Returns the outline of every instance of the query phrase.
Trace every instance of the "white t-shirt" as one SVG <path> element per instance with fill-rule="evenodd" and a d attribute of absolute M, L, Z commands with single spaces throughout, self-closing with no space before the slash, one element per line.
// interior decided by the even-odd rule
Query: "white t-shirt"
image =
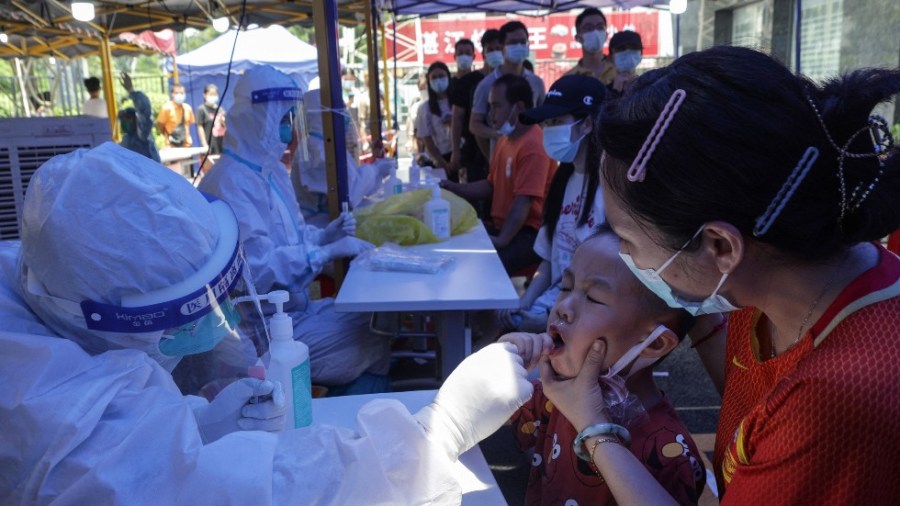
<path fill-rule="evenodd" d="M 100 98 L 90 98 L 83 103 L 83 114 L 85 115 L 103 118 L 108 118 L 108 112 L 107 105 L 104 99 Z"/>
<path fill-rule="evenodd" d="M 587 222 L 583 225 L 577 225 L 583 203 L 586 197 L 587 187 L 586 173 L 574 172 L 567 182 L 559 218 L 554 232 L 552 244 L 549 240 L 546 225 L 542 225 L 535 241 L 534 250 L 541 258 L 550 262 L 551 266 L 551 288 L 546 292 L 553 292 L 554 288 L 558 288 L 563 272 L 570 264 L 576 248 L 587 238 L 594 233 L 605 220 L 601 190 L 598 184 L 591 210 Z M 543 295 L 535 301 L 536 305 L 544 299 Z"/>
<path fill-rule="evenodd" d="M 441 154 L 446 154 L 451 152 L 450 126 L 449 119 L 451 112 L 448 98 L 439 99 L 438 105 L 441 112 L 440 116 L 432 114 L 427 100 L 423 101 L 419 106 L 416 118 L 416 137 L 422 139 L 430 137 L 433 139 L 438 149 Z"/>

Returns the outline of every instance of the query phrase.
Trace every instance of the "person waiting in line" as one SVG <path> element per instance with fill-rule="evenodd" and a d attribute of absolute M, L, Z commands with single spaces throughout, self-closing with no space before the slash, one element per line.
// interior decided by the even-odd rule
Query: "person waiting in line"
<path fill-rule="evenodd" d="M 552 309 L 550 321 L 542 334 L 514 333 L 505 335 L 498 341 L 515 343 L 527 367 L 534 368 L 544 356 L 540 373 L 562 379 L 577 377 L 593 344 L 598 342 L 607 350 L 600 374 L 595 375 L 594 382 L 608 403 L 603 409 L 611 424 L 591 427 L 581 435 L 544 394 L 541 381 L 534 381 L 535 395 L 511 418 L 515 437 L 522 450 L 534 449 L 526 499 L 528 505 L 562 504 L 618 505 L 607 483 L 590 462 L 590 456 L 602 445 L 616 445 L 630 453 L 679 505 L 696 505 L 705 485 L 706 475 L 701 456 L 688 430 L 652 377 L 654 366 L 677 347 L 692 321 L 686 311 L 670 308 L 632 275 L 618 254 L 619 240 L 607 227 L 578 247 L 570 265 L 565 270 L 560 291 Z M 588 434 L 600 437 L 587 447 L 577 442 L 579 437 Z"/>
<path fill-rule="evenodd" d="M 291 291 L 291 302 L 286 308 L 292 312 L 295 338 L 309 346 L 312 382 L 329 386 L 331 393 L 365 393 L 386 391 L 389 387 L 389 341 L 368 331 L 369 314 L 361 313 L 336 313 L 333 298 L 310 300 L 307 293 L 309 285 L 327 263 L 335 259 L 354 257 L 374 246 L 353 236 L 357 224 L 351 213 L 344 213 L 322 229 L 305 224 L 287 170 L 280 160 L 287 146 L 298 141 L 298 128 L 303 92 L 290 77 L 270 66 L 263 64 L 245 72 L 235 84 L 233 104 L 222 157 L 200 183 L 199 189 L 224 200 L 235 210 L 240 226 L 241 239 L 257 289 L 266 292 L 277 288 Z"/>
<path fill-rule="evenodd" d="M 407 104 L 407 115 L 405 124 L 406 144 L 407 153 L 412 157 L 425 151 L 422 141 L 416 135 L 416 122 L 418 111 L 422 103 L 428 101 L 428 83 L 425 75 L 420 75 L 417 84 L 418 94 Z"/>
<path fill-rule="evenodd" d="M 106 101 L 100 97 L 101 86 L 100 81 L 97 77 L 90 77 L 84 80 L 85 88 L 90 96 L 84 103 L 82 109 L 83 114 L 86 115 L 101 118 L 108 118 L 108 110 Z"/>
<path fill-rule="evenodd" d="M 796 75 L 772 57 L 748 48 L 718 46 L 685 55 L 666 67 L 642 74 L 622 98 L 609 102 L 601 116 L 601 177 L 607 221 L 621 238 L 620 254 L 637 278 L 669 304 L 698 315 L 727 313 L 728 335 L 711 340 L 691 329 L 693 343 L 722 397 L 713 461 L 721 505 L 772 504 L 893 504 L 900 495 L 900 483 L 896 480 L 900 394 L 900 259 L 883 248 L 879 240 L 900 227 L 900 151 L 893 143 L 885 120 L 872 114 L 873 107 L 900 94 L 900 69 L 860 69 L 820 84 Z M 595 383 L 605 361 L 602 346 L 595 347 L 574 379 L 557 379 L 542 373 L 544 394 L 578 431 L 609 420 L 599 409 L 606 404 Z M 619 504 L 675 504 L 632 453 L 614 444 L 598 444 L 591 459 Z M 589 449 L 599 440 L 594 435 L 584 441 Z"/>
<path fill-rule="evenodd" d="M 160 157 L 153 134 L 153 114 L 148 97 L 143 93 L 133 89 L 132 81 L 128 73 L 122 72 L 120 80 L 121 84 L 128 94 L 133 106 L 121 110 L 118 114 L 118 118 L 122 139 L 121 137 L 120 145 L 159 163 Z"/>
<path fill-rule="evenodd" d="M 513 75 L 520 76 L 526 79 L 532 91 L 532 97 L 531 104 L 536 107 L 543 103 L 545 95 L 545 85 L 542 79 L 524 67 L 524 62 L 529 55 L 528 34 L 527 27 L 519 21 L 509 21 L 500 27 L 501 41 L 504 58 L 503 63 L 484 78 L 476 87 L 472 101 L 472 112 L 469 124 L 470 131 L 478 138 L 484 139 L 478 145 L 484 149 L 483 154 L 490 161 L 496 141 L 501 137 L 488 117 L 490 108 L 489 95 L 495 81 L 504 75 Z"/>
<path fill-rule="evenodd" d="M 619 95 L 625 92 L 631 85 L 637 77 L 636 70 L 642 59 L 642 52 L 643 48 L 640 35 L 634 31 L 626 30 L 617 33 L 610 39 L 609 48 L 609 53 L 614 63 L 616 70 L 616 76 L 609 86 L 610 90 Z"/>
<path fill-rule="evenodd" d="M 205 86 L 203 92 L 204 103 L 198 108 L 197 115 L 197 129 L 200 140 L 202 146 L 209 149 L 209 154 L 214 155 L 221 154 L 224 137 L 226 129 L 226 112 L 224 108 L 220 106 L 218 89 L 216 85 L 210 83 Z"/>
<path fill-rule="evenodd" d="M 521 114 L 519 119 L 526 124 L 540 123 L 543 130 L 543 147 L 548 156 L 560 163 L 550 184 L 543 210 L 543 220 L 533 247 L 542 261 L 520 299 L 519 309 L 497 311 L 497 324 L 506 331 L 539 332 L 546 328 L 550 310 L 559 293 L 563 272 L 567 268 L 578 245 L 597 230 L 604 221 L 602 193 L 599 184 L 599 171 L 590 168 L 598 167 L 602 151 L 594 136 L 605 94 L 605 87 L 596 79 L 580 75 L 562 76 L 551 86 L 544 104 Z"/>
<path fill-rule="evenodd" d="M 484 63 L 480 69 L 472 71 L 456 80 L 450 92 L 449 99 L 452 111 L 451 128 L 451 149 L 450 174 L 461 174 L 457 179 L 466 182 L 473 182 L 486 179 L 488 171 L 488 161 L 478 144 L 478 140 L 469 129 L 469 121 L 472 110 L 472 101 L 475 88 L 492 70 L 503 63 L 502 46 L 499 29 L 487 29 L 480 40 Z M 487 216 L 487 206 L 476 202 L 476 209 L 482 217 Z M 488 151 L 487 146 L 483 151 Z"/>
<path fill-rule="evenodd" d="M 428 160 L 432 166 L 443 169 L 452 180 L 458 180 L 458 177 L 451 177 L 449 164 L 451 153 L 450 131 L 451 113 L 448 97 L 450 78 L 449 68 L 442 62 L 434 62 L 429 67 L 426 73 L 426 78 L 428 82 L 428 100 L 420 105 L 416 118 L 416 136 L 424 145 Z"/>
<path fill-rule="evenodd" d="M 0 503 L 129 504 L 421 504 L 458 505 L 463 498 L 453 470 L 458 456 L 500 427 L 533 393 L 513 345 L 495 344 L 466 358 L 447 379 L 431 403 L 413 414 L 394 399 L 371 400 L 356 415 L 352 430 L 321 425 L 282 431 L 287 407 L 280 383 L 243 377 L 230 382 L 211 401 L 181 392 L 169 373 L 186 358 L 241 342 L 256 346 L 268 342 L 254 303 L 241 303 L 236 288 L 252 283 L 244 267 L 235 215 L 224 202 L 207 198 L 182 177 L 140 155 L 110 142 L 90 150 L 82 149 L 50 159 L 34 173 L 24 198 L 21 241 L 0 242 L 0 392 L 0 416 L 4 431 L 0 443 Z M 197 300 L 197 292 L 206 304 L 191 306 L 199 311 L 184 315 L 178 308 Z M 211 289 L 234 273 L 234 289 L 220 291 Z M 248 335 L 263 339 L 249 344 Z"/>
<path fill-rule="evenodd" d="M 451 181 L 441 181 L 441 186 L 468 200 L 489 200 L 491 204 L 491 221 L 487 228 L 492 242 L 506 270 L 509 275 L 537 263 L 541 260 L 535 253 L 533 247 L 540 223 L 544 200 L 550 182 L 557 165 L 544 151 L 542 130 L 537 125 L 525 125 L 520 119 L 520 114 L 532 108 L 532 89 L 527 80 L 520 76 L 508 74 L 499 77 L 494 83 L 490 91 L 490 118 L 499 135 L 497 147 L 491 160 L 490 172 L 487 179 L 471 183 L 455 183 Z"/>
<path fill-rule="evenodd" d="M 603 48 L 607 38 L 607 21 L 604 14 L 597 8 L 592 7 L 584 9 L 576 18 L 575 25 L 575 39 L 581 44 L 582 52 L 582 57 L 573 68 L 568 71 L 566 75 L 584 75 L 593 77 L 599 80 L 605 85 L 611 84 L 616 77 L 616 69 L 612 61 L 603 54 Z"/>
<path fill-rule="evenodd" d="M 185 102 L 185 87 L 179 84 L 174 84 L 170 91 L 170 100 L 163 105 L 156 119 L 157 128 L 164 138 L 165 147 L 191 147 L 193 142 L 189 127 L 195 123 L 194 113 L 190 105 Z"/>

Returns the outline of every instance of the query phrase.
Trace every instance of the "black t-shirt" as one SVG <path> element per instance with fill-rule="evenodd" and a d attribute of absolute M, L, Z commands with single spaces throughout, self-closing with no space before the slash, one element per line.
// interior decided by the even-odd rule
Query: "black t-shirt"
<path fill-rule="evenodd" d="M 461 152 L 462 164 L 467 165 L 473 162 L 478 163 L 487 163 L 483 159 L 481 152 L 477 145 L 477 141 L 469 129 L 469 124 L 471 113 L 474 91 L 485 75 L 478 71 L 473 71 L 460 78 L 453 78 L 450 94 L 448 98 L 451 105 L 463 108 L 465 111 L 462 133 L 462 137 L 464 140 Z"/>
<path fill-rule="evenodd" d="M 212 130 L 213 124 L 213 119 L 215 112 L 215 108 L 210 109 L 205 103 L 197 109 L 197 119 L 198 125 L 202 127 L 207 136 L 209 135 Z M 219 112 L 220 114 L 224 114 L 224 107 Z"/>

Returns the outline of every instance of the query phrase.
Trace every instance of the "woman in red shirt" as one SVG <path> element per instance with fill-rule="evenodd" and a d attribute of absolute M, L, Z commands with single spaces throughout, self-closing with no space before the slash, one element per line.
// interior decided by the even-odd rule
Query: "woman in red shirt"
<path fill-rule="evenodd" d="M 621 254 L 636 276 L 671 305 L 708 318 L 706 328 L 692 330 L 693 342 L 723 397 L 714 458 L 722 504 L 890 504 L 900 498 L 900 482 L 895 478 L 900 441 L 900 261 L 877 242 L 900 225 L 900 159 L 883 118 L 870 115 L 874 106 L 900 92 L 900 70 L 861 69 L 820 86 L 795 74 L 767 55 L 740 47 L 718 47 L 684 56 L 668 67 L 641 75 L 629 94 L 606 107 L 598 129 L 606 152 L 600 168 L 607 220 L 621 238 Z M 618 445 L 593 443 L 602 433 L 584 441 L 619 504 L 666 504 L 671 502 L 627 450 Z M 577 429 L 593 433 L 604 419 L 593 414 L 603 402 L 594 380 L 604 350 L 597 344 L 574 383 L 553 379 L 546 364 L 541 371 L 545 393 Z M 728 313 L 727 339 L 707 330 L 722 318 L 717 313 Z"/>

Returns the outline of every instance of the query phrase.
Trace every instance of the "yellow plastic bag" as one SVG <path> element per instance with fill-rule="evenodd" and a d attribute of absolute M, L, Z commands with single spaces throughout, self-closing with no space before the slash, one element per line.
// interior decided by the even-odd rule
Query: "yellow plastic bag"
<path fill-rule="evenodd" d="M 357 222 L 357 236 L 378 246 L 386 242 L 391 242 L 404 245 L 424 244 L 438 242 L 437 238 L 423 222 L 423 206 L 431 197 L 431 191 L 427 189 L 420 189 L 392 196 L 371 206 L 359 209 L 354 212 Z M 448 191 L 442 190 L 440 195 L 451 204 L 451 234 L 455 235 L 469 231 L 478 221 L 477 214 L 473 207 L 465 200 Z"/>

